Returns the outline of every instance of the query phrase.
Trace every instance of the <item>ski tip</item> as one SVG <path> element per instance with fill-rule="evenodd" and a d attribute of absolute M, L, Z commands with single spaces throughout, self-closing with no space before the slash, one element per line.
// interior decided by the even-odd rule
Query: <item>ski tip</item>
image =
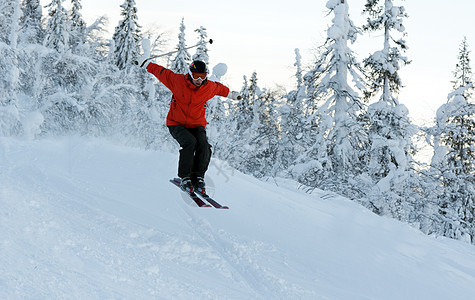
<path fill-rule="evenodd" d="M 219 209 L 229 209 L 229 207 L 227 206 L 223 206 L 219 207 Z"/>

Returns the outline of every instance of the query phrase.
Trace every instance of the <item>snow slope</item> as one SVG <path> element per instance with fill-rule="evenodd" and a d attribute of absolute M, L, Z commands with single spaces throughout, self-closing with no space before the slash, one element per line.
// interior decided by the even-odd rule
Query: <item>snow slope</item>
<path fill-rule="evenodd" d="M 196 207 L 175 187 L 167 181 L 176 174 L 177 155 L 163 152 L 146 151 L 114 145 L 105 141 L 77 138 L 41 141 L 23 141 L 0 137 L 0 299 L 473 299 L 475 292 L 475 247 L 458 241 L 426 236 L 402 223 L 375 215 L 353 202 L 333 194 L 318 191 L 310 195 L 298 190 L 295 183 L 281 180 L 277 183 L 265 183 L 227 168 L 223 163 L 214 161 L 208 173 L 208 182 L 216 199 L 230 207 L 229 211 Z"/>

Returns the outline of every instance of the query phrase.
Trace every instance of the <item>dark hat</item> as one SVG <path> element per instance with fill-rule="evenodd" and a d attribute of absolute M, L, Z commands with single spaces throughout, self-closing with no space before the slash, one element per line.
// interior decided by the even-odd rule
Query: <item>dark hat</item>
<path fill-rule="evenodd" d="M 208 73 L 207 67 L 205 63 L 202 61 L 196 60 L 192 62 L 189 68 L 191 73 Z"/>

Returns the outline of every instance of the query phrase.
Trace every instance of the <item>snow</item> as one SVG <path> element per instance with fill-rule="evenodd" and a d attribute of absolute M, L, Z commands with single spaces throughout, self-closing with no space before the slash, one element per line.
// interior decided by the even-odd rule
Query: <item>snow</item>
<path fill-rule="evenodd" d="M 143 56 L 146 57 L 150 57 L 151 55 L 151 43 L 149 39 L 147 38 L 145 38 L 141 40 L 141 44 L 143 52 Z"/>
<path fill-rule="evenodd" d="M 340 0 L 330 0 L 326 3 L 326 7 L 331 10 L 332 9 L 334 9 L 338 4 L 339 6 Z"/>
<path fill-rule="evenodd" d="M 437 124 L 445 124 L 449 118 L 457 112 L 459 112 L 462 107 L 466 105 L 467 101 L 461 94 L 465 91 L 466 87 L 460 88 L 453 92 L 448 95 L 448 98 L 453 100 L 447 102 L 447 103 L 440 106 L 436 113 L 436 120 Z"/>
<path fill-rule="evenodd" d="M 427 236 L 403 223 L 377 216 L 350 200 L 318 190 L 307 195 L 292 181 L 279 180 L 275 183 L 266 183 L 221 166 L 220 161 L 213 161 L 206 178 L 215 199 L 231 207 L 223 210 L 197 208 L 168 181 L 176 172 L 177 155 L 164 152 L 142 150 L 115 145 L 105 141 L 71 137 L 62 139 L 35 141 L 0 138 L 0 254 L 0 299 L 310 299 L 470 299 L 475 293 L 475 248 L 463 242 Z"/>
<path fill-rule="evenodd" d="M 35 138 L 36 134 L 38 134 L 41 132 L 40 127 L 43 123 L 44 122 L 44 118 L 42 114 L 38 111 L 28 112 L 22 119 L 22 123 L 24 130 L 24 137 L 27 139 L 31 140 Z"/>
<path fill-rule="evenodd" d="M 218 63 L 213 69 L 213 74 L 219 78 L 220 77 L 224 76 L 227 72 L 228 67 L 227 66 L 225 63 Z"/>
<path fill-rule="evenodd" d="M 227 66 L 225 63 L 219 63 L 215 65 L 212 70 L 213 71 L 211 77 L 210 75 L 210 80 L 214 81 L 219 82 L 221 79 L 227 72 L 228 67 Z"/>

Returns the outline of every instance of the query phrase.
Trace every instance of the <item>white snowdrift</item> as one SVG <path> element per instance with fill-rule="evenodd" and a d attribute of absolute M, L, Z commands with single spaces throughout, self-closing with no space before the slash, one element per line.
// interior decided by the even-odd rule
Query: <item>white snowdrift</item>
<path fill-rule="evenodd" d="M 207 180 L 217 200 L 231 207 L 229 211 L 195 207 L 167 180 L 175 176 L 177 155 L 116 146 L 103 141 L 77 138 L 49 141 L 22 141 L 0 137 L 0 299 L 471 299 L 475 293 L 475 247 L 461 242 L 442 238 L 428 237 L 406 225 L 393 220 L 376 216 L 353 202 L 335 195 L 320 191 L 310 195 L 298 190 L 293 182 L 264 183 L 234 171 L 215 161 L 210 169 Z"/>

